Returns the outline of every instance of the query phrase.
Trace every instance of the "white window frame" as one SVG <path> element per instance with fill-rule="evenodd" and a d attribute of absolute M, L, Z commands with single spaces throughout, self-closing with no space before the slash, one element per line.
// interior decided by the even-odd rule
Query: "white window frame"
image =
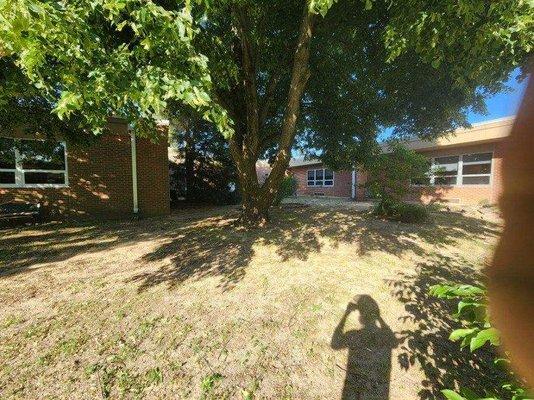
<path fill-rule="evenodd" d="M 431 173 L 430 178 L 430 186 L 446 187 L 455 186 L 459 186 L 459 176 L 461 171 L 461 167 L 462 155 L 446 155 L 444 156 L 432 157 Z M 456 177 L 456 184 L 436 184 L 435 181 L 436 176 L 434 173 L 434 168 L 436 165 L 435 160 L 438 158 L 445 158 L 448 157 L 458 157 L 457 168 L 455 175 L 449 174 L 443 174 L 436 177 L 442 177 L 446 178 L 451 177 Z"/>
<path fill-rule="evenodd" d="M 68 153 L 67 146 L 65 141 L 56 141 L 56 143 L 62 143 L 64 150 L 64 159 L 65 169 L 59 170 L 35 169 L 22 169 L 22 159 L 19 150 L 15 147 L 14 154 L 15 152 L 15 169 L 4 169 L 0 168 L 0 172 L 15 172 L 15 184 L 0 183 L 0 188 L 63 188 L 69 186 L 68 161 Z M 25 184 L 25 172 L 46 173 L 64 173 L 64 183 L 58 184 L 51 184 L 47 183 L 43 184 Z M 0 139 L 23 140 L 32 140 L 39 141 L 37 140 L 46 141 L 41 139 L 24 138 L 0 137 Z"/>
<path fill-rule="evenodd" d="M 335 184 L 335 173 L 334 171 L 329 169 L 330 168 L 317 168 L 315 169 L 309 169 L 306 171 L 306 175 L 307 187 L 333 187 Z M 328 179 L 328 181 L 332 180 L 332 184 L 325 185 L 324 181 L 325 183 L 325 171 L 328 170 L 332 171 L 332 179 Z M 323 179 L 321 180 L 323 184 L 319 185 L 316 185 L 317 180 L 316 175 L 316 171 L 320 171 L 322 170 L 323 172 Z M 313 171 L 314 178 L 313 179 L 314 185 L 310 185 L 309 182 L 312 180 L 308 179 L 308 172 Z"/>
<path fill-rule="evenodd" d="M 437 157 L 431 157 L 431 171 L 434 167 L 436 158 L 459 156 L 458 164 L 456 184 L 449 185 L 447 184 L 435 184 L 435 175 L 431 172 L 429 178 L 430 178 L 430 183 L 429 185 L 409 183 L 411 186 L 418 187 L 427 187 L 431 186 L 440 187 L 464 187 L 491 186 L 493 183 L 493 173 L 494 165 L 493 167 L 494 151 L 480 151 L 471 153 L 459 154 L 460 155 L 455 154 L 441 155 Z M 477 174 L 463 175 L 463 164 L 467 165 L 486 164 L 490 164 L 490 174 Z M 491 154 L 491 159 L 486 161 L 464 162 L 462 157 L 475 154 L 485 154 L 487 153 Z M 489 183 L 465 184 L 463 182 L 463 177 L 481 177 L 484 176 L 489 176 Z M 452 175 L 441 175 L 444 176 L 454 176 Z"/>
<path fill-rule="evenodd" d="M 461 165 L 461 171 L 459 168 L 459 174 L 458 179 L 459 185 L 466 186 L 490 186 L 493 182 L 493 152 L 478 152 L 474 153 L 463 154 L 460 159 Z M 485 174 L 472 174 L 464 175 L 463 170 L 463 165 L 478 165 L 481 164 L 490 164 L 490 172 Z M 469 162 L 463 161 L 463 156 L 475 154 L 485 154 L 490 153 L 492 157 L 488 160 L 480 161 L 473 161 Z M 473 177 L 489 177 L 489 182 L 486 184 L 482 183 L 472 184 L 464 184 L 462 180 L 466 177 L 468 178 Z"/>

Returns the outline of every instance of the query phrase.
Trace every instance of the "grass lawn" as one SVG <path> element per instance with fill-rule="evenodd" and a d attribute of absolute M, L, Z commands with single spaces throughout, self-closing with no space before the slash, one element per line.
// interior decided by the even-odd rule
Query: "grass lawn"
<path fill-rule="evenodd" d="M 0 399 L 96 399 L 100 398 L 195 399 L 394 399 L 403 400 L 440 398 L 439 390 L 460 383 L 463 387 L 498 386 L 498 377 L 485 375 L 485 365 L 492 362 L 490 353 L 469 361 L 471 355 L 446 339 L 455 323 L 448 318 L 453 305 L 427 296 L 428 287 L 441 281 L 477 282 L 501 228 L 499 220 L 490 209 L 433 212 L 431 224 L 413 225 L 375 220 L 362 211 L 340 207 L 286 205 L 274 211 L 268 229 L 248 231 L 235 228 L 236 208 L 190 209 L 167 218 L 99 224 L 51 224 L 0 230 Z"/>

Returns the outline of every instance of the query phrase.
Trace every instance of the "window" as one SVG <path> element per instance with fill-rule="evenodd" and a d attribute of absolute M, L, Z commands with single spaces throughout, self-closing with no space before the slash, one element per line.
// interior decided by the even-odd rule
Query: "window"
<path fill-rule="evenodd" d="M 4 139 L 0 138 L 0 184 L 9 184 L 14 185 L 16 182 L 15 175 L 16 177 L 16 163 L 15 154 L 14 139 Z"/>
<path fill-rule="evenodd" d="M 333 184 L 334 174 L 332 170 L 325 169 L 324 172 L 324 186 L 333 186 Z"/>
<path fill-rule="evenodd" d="M 435 158 L 433 163 L 432 170 L 434 177 L 434 185 L 456 185 L 457 181 L 458 170 L 459 156 L 449 156 L 447 157 L 439 157 Z"/>
<path fill-rule="evenodd" d="M 40 140 L 14 139 L 0 138 L 0 185 L 10 187 L 33 187 L 66 185 L 68 180 L 67 174 L 66 153 L 65 143 Z"/>
<path fill-rule="evenodd" d="M 421 176 L 423 177 L 419 177 L 411 179 L 411 184 L 417 186 L 427 186 L 431 184 L 430 176 Z"/>
<path fill-rule="evenodd" d="M 334 185 L 334 171 L 327 169 L 315 169 L 307 171 L 307 186 L 324 186 L 326 187 Z"/>
<path fill-rule="evenodd" d="M 491 178 L 491 173 L 492 153 L 474 153 L 455 156 L 437 157 L 432 160 L 432 165 L 430 175 L 426 177 L 415 178 L 411 180 L 412 185 L 424 186 L 433 185 L 442 185 L 446 186 L 455 185 L 485 185 L 490 184 Z"/>
<path fill-rule="evenodd" d="M 465 185 L 488 184 L 490 183 L 491 171 L 492 153 L 481 153 L 479 154 L 471 154 L 463 155 L 462 184 Z"/>

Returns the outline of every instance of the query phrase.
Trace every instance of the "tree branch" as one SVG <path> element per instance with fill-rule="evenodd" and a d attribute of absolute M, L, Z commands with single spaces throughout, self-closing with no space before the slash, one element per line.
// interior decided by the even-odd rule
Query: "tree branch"
<path fill-rule="evenodd" d="M 247 123 L 247 131 L 244 140 L 246 156 L 254 158 L 258 149 L 259 137 L 259 127 L 258 96 L 256 78 L 256 70 L 254 54 L 250 40 L 250 26 L 248 14 L 244 8 L 240 7 L 233 10 L 237 21 L 237 31 L 241 46 L 241 52 L 243 76 L 243 84 L 245 96 Z"/>
<path fill-rule="evenodd" d="M 263 100 L 259 115 L 259 126 L 261 130 L 269 113 L 270 109 L 272 106 L 276 89 L 281 78 L 280 70 L 272 73 L 266 87 L 266 91 Z"/>
<path fill-rule="evenodd" d="M 310 50 L 310 46 L 313 33 L 314 15 L 309 11 L 308 2 L 306 2 L 301 23 L 299 36 L 295 52 L 287 104 L 282 124 L 282 129 L 278 152 L 275 159 L 271 173 L 262 187 L 261 194 L 265 201 L 271 202 L 276 194 L 279 183 L 283 177 L 289 163 L 291 149 L 296 133 L 296 125 L 300 110 L 301 99 L 308 80 L 310 75 L 309 64 Z"/>

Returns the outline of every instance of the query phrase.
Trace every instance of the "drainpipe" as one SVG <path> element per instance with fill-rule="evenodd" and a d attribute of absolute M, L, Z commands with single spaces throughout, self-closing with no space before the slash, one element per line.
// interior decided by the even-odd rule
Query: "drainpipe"
<path fill-rule="evenodd" d="M 136 139 L 135 134 L 133 130 L 130 131 L 131 141 L 131 159 L 132 167 L 131 165 L 132 173 L 132 179 L 133 201 L 133 213 L 137 215 L 139 211 L 138 206 L 138 195 L 137 172 L 137 168 L 136 145 Z"/>
<path fill-rule="evenodd" d="M 352 173 L 352 199 L 356 200 L 356 170 L 353 166 Z"/>

